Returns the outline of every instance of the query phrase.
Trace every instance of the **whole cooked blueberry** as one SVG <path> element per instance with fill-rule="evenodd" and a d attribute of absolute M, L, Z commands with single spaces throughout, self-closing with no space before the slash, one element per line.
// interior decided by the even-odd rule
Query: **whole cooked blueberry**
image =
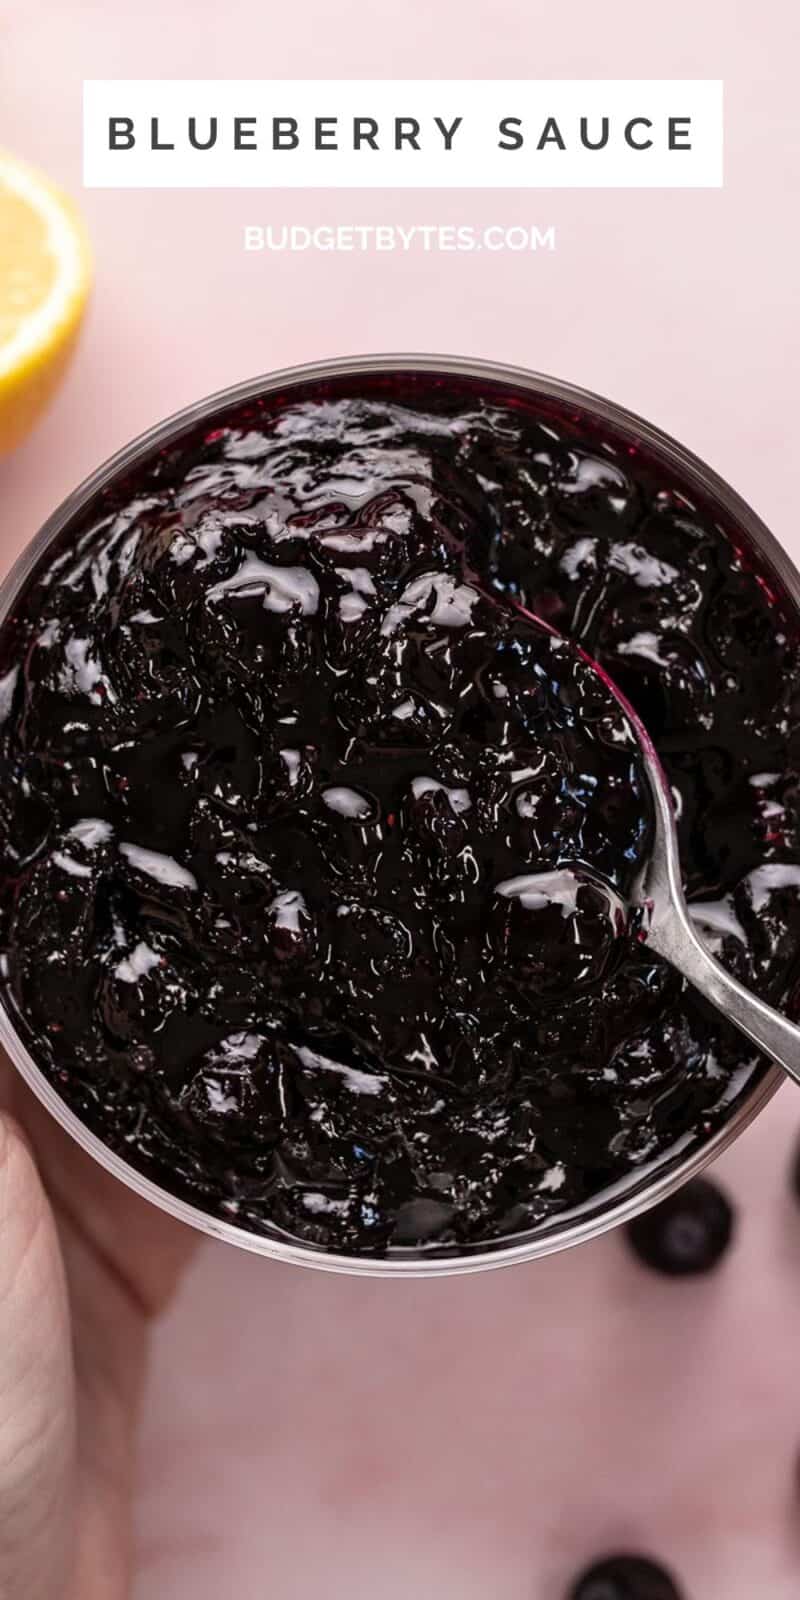
<path fill-rule="evenodd" d="M 633 1555 L 618 1555 L 603 1560 L 586 1569 L 569 1590 L 569 1600 L 682 1600 L 682 1592 L 664 1567 L 645 1557 Z"/>
<path fill-rule="evenodd" d="M 630 1244 L 642 1263 L 656 1271 L 673 1276 L 700 1274 L 712 1270 L 719 1262 L 730 1242 L 734 1226 L 734 1212 L 730 1202 L 718 1186 L 707 1179 L 697 1177 L 658 1205 L 629 1224 L 626 1231 Z"/>

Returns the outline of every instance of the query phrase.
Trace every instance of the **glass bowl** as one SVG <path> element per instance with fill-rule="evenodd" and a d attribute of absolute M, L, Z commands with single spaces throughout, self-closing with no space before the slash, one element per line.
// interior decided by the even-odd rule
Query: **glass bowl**
<path fill-rule="evenodd" d="M 705 1142 L 696 1143 L 691 1134 L 623 1181 L 601 1191 L 584 1205 L 556 1216 L 527 1233 L 462 1249 L 443 1245 L 423 1252 L 399 1251 L 383 1258 L 340 1255 L 297 1240 L 275 1228 L 272 1233 L 256 1233 L 206 1212 L 170 1193 L 113 1152 L 71 1111 L 37 1065 L 5 1009 L 0 1004 L 0 1041 L 25 1082 L 65 1131 L 96 1161 L 145 1199 L 181 1221 L 209 1235 L 261 1255 L 317 1269 L 388 1278 L 435 1276 L 477 1271 L 529 1261 L 581 1243 L 634 1218 L 692 1178 L 737 1137 L 770 1099 L 784 1077 L 777 1067 L 758 1066 L 751 1080 L 737 1086 L 728 1117 Z M 545 405 L 573 408 L 624 439 L 635 439 L 697 494 L 706 507 L 719 508 L 758 557 L 759 566 L 769 573 L 788 610 L 800 617 L 800 574 L 767 528 L 741 498 L 707 466 L 660 430 L 606 399 L 550 377 L 508 365 L 448 356 L 374 355 L 304 365 L 257 378 L 212 395 L 158 424 L 114 455 L 63 502 L 24 551 L 0 587 L 0 627 L 5 622 L 36 563 L 55 540 L 68 537 L 70 527 L 110 485 L 127 476 L 148 457 L 239 406 L 265 395 L 327 383 L 401 373 L 440 377 L 481 393 L 495 384 L 534 396 Z"/>

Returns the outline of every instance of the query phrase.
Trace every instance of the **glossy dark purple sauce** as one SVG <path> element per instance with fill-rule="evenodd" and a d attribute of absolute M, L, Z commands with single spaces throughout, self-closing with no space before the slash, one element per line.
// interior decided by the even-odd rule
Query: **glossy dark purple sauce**
<path fill-rule="evenodd" d="M 0 931 L 7 1005 L 35 1057 L 70 1105 L 114 1150 L 169 1189 L 259 1232 L 274 1227 L 320 1246 L 359 1254 L 427 1244 L 463 1247 L 531 1228 L 714 1127 L 742 1085 L 743 1042 L 628 934 L 621 909 L 648 839 L 647 791 L 625 722 L 593 674 L 516 609 L 519 600 L 594 653 L 642 714 L 679 794 L 685 876 L 702 928 L 726 962 L 773 999 L 793 986 L 800 926 L 797 778 L 799 661 L 793 623 L 736 542 L 664 467 L 598 425 L 524 396 L 432 377 L 340 380 L 241 409 L 152 458 L 93 507 L 39 563 L 1 637 Z"/>

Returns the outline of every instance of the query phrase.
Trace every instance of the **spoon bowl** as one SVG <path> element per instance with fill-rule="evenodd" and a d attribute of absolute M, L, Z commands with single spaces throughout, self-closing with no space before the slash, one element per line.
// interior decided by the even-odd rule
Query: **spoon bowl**
<path fill-rule="evenodd" d="M 670 784 L 648 731 L 631 704 L 606 670 L 576 644 L 572 646 L 593 671 L 616 701 L 638 746 L 652 801 L 652 841 L 636 885 L 630 912 L 639 917 L 638 937 L 680 973 L 713 1006 L 746 1037 L 800 1084 L 800 1026 L 766 1003 L 728 972 L 703 943 L 694 925 L 684 893 L 675 810 Z"/>

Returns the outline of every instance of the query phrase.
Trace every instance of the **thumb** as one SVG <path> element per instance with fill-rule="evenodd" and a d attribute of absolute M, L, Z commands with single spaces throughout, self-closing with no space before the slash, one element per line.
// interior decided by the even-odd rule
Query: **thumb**
<path fill-rule="evenodd" d="M 0 1114 L 0 1600 L 56 1600 L 67 1588 L 72 1557 L 75 1438 L 75 1394 L 69 1314 L 63 1267 L 53 1215 L 26 1140 L 13 1119 Z"/>

